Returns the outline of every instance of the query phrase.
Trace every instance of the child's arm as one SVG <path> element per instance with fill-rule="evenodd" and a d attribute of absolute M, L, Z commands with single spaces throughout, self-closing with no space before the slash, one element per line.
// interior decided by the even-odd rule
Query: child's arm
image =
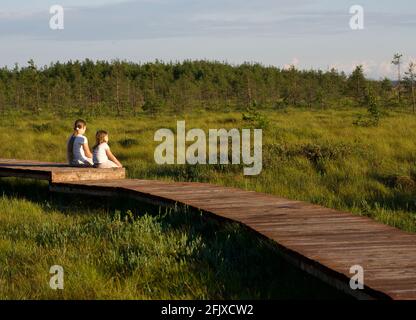
<path fill-rule="evenodd" d="M 67 161 L 70 165 L 71 164 L 72 156 L 72 150 L 70 150 L 71 146 L 69 145 L 70 141 L 72 138 L 71 136 L 67 141 L 67 151 L 66 153 L 67 157 Z"/>
<path fill-rule="evenodd" d="M 110 149 L 109 148 L 107 149 L 106 150 L 107 157 L 121 168 L 122 166 L 122 165 L 118 160 L 112 153 Z"/>
<path fill-rule="evenodd" d="M 82 145 L 83 147 L 84 152 L 86 157 L 88 158 L 92 158 L 93 156 L 91 152 L 89 147 L 88 143 L 89 142 L 85 143 Z"/>

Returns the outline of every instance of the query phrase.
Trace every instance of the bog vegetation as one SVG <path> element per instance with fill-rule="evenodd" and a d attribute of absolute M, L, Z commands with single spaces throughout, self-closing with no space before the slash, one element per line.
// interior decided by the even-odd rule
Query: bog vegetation
<path fill-rule="evenodd" d="M 377 81 L 366 79 L 360 66 L 350 76 L 332 69 L 328 72 L 285 70 L 253 64 L 235 66 L 217 62 L 150 63 L 141 65 L 119 61 L 108 62 L 87 60 L 82 62 L 56 63 L 43 68 L 37 68 L 32 60 L 26 68 L 0 69 L 0 158 L 34 159 L 48 161 L 65 161 L 65 144 L 75 118 L 82 117 L 88 121 L 87 137 L 93 142 L 96 129 L 108 130 L 112 150 L 127 168 L 130 178 L 200 181 L 248 189 L 311 202 L 369 217 L 407 231 L 416 232 L 416 169 L 415 164 L 416 116 L 413 112 L 414 93 L 412 68 L 394 83 L 388 79 Z M 3 178 L 0 187 L 4 194 L 0 201 L 0 297 L 37 298 L 231 298 L 315 296 L 334 295 L 329 289 L 284 264 L 272 244 L 265 243 L 235 224 L 219 225 L 192 213 L 153 212 L 133 203 L 119 212 L 118 206 L 88 205 L 88 200 L 82 203 L 75 198 L 56 199 L 48 196 L 46 186 Z M 263 172 L 257 177 L 244 176 L 241 165 L 156 165 L 152 155 L 158 143 L 153 140 L 155 131 L 161 128 L 175 129 L 177 120 L 186 120 L 187 128 L 259 128 L 263 129 Z M 48 289 L 49 266 L 60 262 L 69 268 L 68 289 L 60 293 Z"/>
<path fill-rule="evenodd" d="M 56 196 L 49 197 L 47 185 L 43 183 L 19 181 L 12 179 L 7 179 L 2 182 L 3 195 L 0 200 L 0 299 L 261 299 L 299 299 L 346 298 L 345 296 L 314 278 L 294 268 L 285 262 L 271 242 L 258 238 L 237 224 L 229 223 L 219 223 L 196 212 L 189 212 L 185 209 L 179 212 L 145 207 L 141 204 L 130 203 L 125 199 L 107 202 L 103 199 Z M 64 268 L 64 289 L 55 291 L 49 287 L 50 267 L 58 264 Z"/>

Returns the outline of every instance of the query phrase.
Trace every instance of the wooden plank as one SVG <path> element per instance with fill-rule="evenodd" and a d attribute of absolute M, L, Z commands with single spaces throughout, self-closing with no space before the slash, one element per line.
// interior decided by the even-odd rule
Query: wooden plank
<path fill-rule="evenodd" d="M 0 177 L 15 177 L 28 178 L 42 180 L 47 180 L 50 182 L 62 182 L 90 180 L 100 180 L 111 179 L 109 180 L 125 179 L 126 173 L 124 168 L 101 169 L 91 168 L 85 168 L 71 167 L 62 163 L 55 163 L 26 160 L 0 159 Z"/>

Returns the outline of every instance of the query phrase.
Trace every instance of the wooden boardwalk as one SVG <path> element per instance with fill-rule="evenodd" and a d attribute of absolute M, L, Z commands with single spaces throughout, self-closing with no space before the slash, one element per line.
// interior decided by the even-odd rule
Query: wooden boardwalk
<path fill-rule="evenodd" d="M 76 181 L 89 180 L 116 179 L 124 179 L 126 175 L 124 168 L 120 169 L 102 169 L 98 170 L 93 168 L 80 168 L 68 167 L 68 164 L 24 160 L 6 159 L 0 159 L 0 177 L 19 177 L 46 180 L 52 183 L 55 182 Z"/>
<path fill-rule="evenodd" d="M 257 233 L 275 241 L 284 256 L 291 262 L 300 268 L 328 283 L 358 298 L 367 299 L 416 299 L 416 234 L 408 233 L 376 222 L 371 219 L 303 202 L 290 200 L 266 194 L 201 183 L 184 183 L 127 179 L 72 180 L 61 177 L 60 181 L 49 180 L 51 191 L 104 196 L 127 196 L 153 204 L 164 205 L 182 204 L 214 216 L 241 223 Z M 350 276 L 350 268 L 355 265 L 363 266 L 365 288 L 361 290 L 351 290 L 349 286 Z M 11 166 L 3 166 L 0 159 L 0 176 L 5 176 L 10 173 Z"/>

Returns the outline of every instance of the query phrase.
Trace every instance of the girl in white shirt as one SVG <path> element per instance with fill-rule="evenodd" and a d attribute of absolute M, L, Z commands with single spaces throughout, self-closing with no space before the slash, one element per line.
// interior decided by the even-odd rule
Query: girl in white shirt
<path fill-rule="evenodd" d="M 108 144 L 108 132 L 101 130 L 96 133 L 96 143 L 93 149 L 93 157 L 94 167 L 101 168 L 121 168 L 122 164 L 118 160 L 112 153 Z"/>
<path fill-rule="evenodd" d="M 89 167 L 93 165 L 92 156 L 88 143 L 88 139 L 84 136 L 86 129 L 86 122 L 81 119 L 77 119 L 74 125 L 74 131 L 72 135 L 67 142 L 67 157 L 69 165 L 74 166 L 84 166 Z"/>

